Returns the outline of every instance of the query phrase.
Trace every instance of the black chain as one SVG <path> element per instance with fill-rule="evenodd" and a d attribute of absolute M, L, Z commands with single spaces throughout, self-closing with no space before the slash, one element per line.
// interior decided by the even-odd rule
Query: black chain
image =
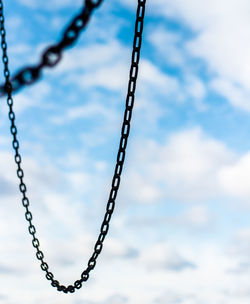
<path fill-rule="evenodd" d="M 85 0 L 85 4 L 79 14 L 74 17 L 64 31 L 61 39 L 59 42 L 48 47 L 42 53 L 40 61 L 37 65 L 25 67 L 16 73 L 11 80 L 12 88 L 12 93 L 18 90 L 24 86 L 32 84 L 38 80 L 41 74 L 42 69 L 46 67 L 51 68 L 58 64 L 62 57 L 62 53 L 64 49 L 70 47 L 77 39 L 82 30 L 85 29 L 90 19 L 91 14 L 93 10 L 100 6 L 103 0 Z M 7 94 L 5 86 L 1 84 L 0 89 L 0 97 Z"/>
<path fill-rule="evenodd" d="M 98 257 L 102 250 L 104 240 L 108 232 L 110 220 L 115 206 L 115 202 L 119 188 L 121 175 L 125 158 L 125 153 L 130 129 L 130 125 L 135 96 L 136 82 L 138 73 L 143 27 L 146 0 L 138 0 L 138 4 L 137 11 L 131 63 L 125 109 L 120 141 L 116 164 L 110 192 L 103 221 L 101 226 L 100 233 L 94 247 L 94 251 L 88 262 L 88 266 L 82 273 L 80 279 L 76 280 L 73 285 L 65 286 L 60 284 L 54 277 L 53 273 L 49 271 L 49 266 L 44 260 L 44 255 L 40 248 L 40 244 L 38 239 L 36 236 L 36 229 L 32 222 L 32 214 L 29 207 L 30 204 L 27 195 L 27 189 L 24 180 L 24 173 L 21 167 L 21 156 L 19 152 L 19 143 L 17 137 L 17 129 L 15 123 L 15 115 L 13 109 L 12 86 L 10 79 L 10 74 L 8 66 L 7 46 L 6 39 L 6 33 L 4 25 L 3 6 L 2 0 L 0 0 L 0 22 L 1 44 L 3 53 L 2 60 L 4 65 L 5 87 L 7 94 L 7 103 L 9 107 L 9 113 L 8 113 L 11 124 L 10 131 L 13 137 L 12 145 L 15 152 L 15 162 L 17 165 L 17 175 L 19 179 L 19 188 L 22 195 L 22 203 L 26 211 L 25 213 L 25 217 L 29 224 L 28 229 L 32 237 L 32 244 L 36 251 L 36 257 L 41 263 L 41 268 L 45 273 L 46 278 L 50 281 L 52 286 L 65 293 L 72 293 L 81 288 L 83 282 L 88 280 L 90 271 L 94 269 Z M 90 1 L 86 1 L 86 3 L 90 3 Z M 100 1 L 95 6 L 99 5 Z"/>

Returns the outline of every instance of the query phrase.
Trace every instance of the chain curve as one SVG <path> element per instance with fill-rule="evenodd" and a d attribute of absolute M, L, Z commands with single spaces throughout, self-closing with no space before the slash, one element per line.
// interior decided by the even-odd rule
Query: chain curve
<path fill-rule="evenodd" d="M 123 166 L 125 159 L 126 148 L 130 131 L 130 125 L 134 103 L 137 78 L 138 74 L 143 28 L 146 0 L 138 0 L 132 55 L 129 75 L 128 88 L 125 108 L 121 131 L 120 141 L 117 156 L 115 168 L 105 214 L 100 230 L 100 233 L 94 246 L 94 250 L 92 255 L 88 261 L 88 266 L 81 274 L 80 278 L 71 285 L 65 286 L 59 283 L 54 277 L 53 273 L 49 271 L 49 265 L 45 262 L 43 253 L 40 249 L 40 243 L 36 235 L 36 229 L 32 221 L 32 214 L 29 207 L 30 203 L 27 194 L 27 188 L 24 182 L 24 172 L 21 166 L 21 156 L 19 150 L 19 142 L 17 138 L 17 128 L 15 122 L 15 114 L 13 108 L 13 99 L 12 94 L 13 90 L 8 63 L 7 47 L 5 25 L 4 27 L 3 1 L 0 0 L 0 31 L 1 37 L 2 59 L 4 67 L 4 72 L 5 82 L 4 89 L 7 94 L 7 104 L 9 108 L 8 116 L 11 124 L 10 129 L 12 137 L 12 144 L 15 154 L 14 159 L 17 166 L 17 176 L 19 180 L 19 189 L 22 195 L 22 204 L 25 209 L 25 217 L 28 223 L 28 230 L 32 237 L 32 244 L 36 251 L 36 256 L 40 263 L 40 267 L 45 273 L 45 277 L 50 281 L 52 286 L 65 293 L 73 293 L 82 287 L 82 283 L 88 280 L 90 271 L 95 268 L 97 259 L 102 250 L 104 241 L 109 229 L 109 224 L 115 207 L 115 203 L 120 183 Z M 86 7 L 96 8 L 101 4 L 102 0 L 94 2 L 89 0 L 85 0 Z"/>

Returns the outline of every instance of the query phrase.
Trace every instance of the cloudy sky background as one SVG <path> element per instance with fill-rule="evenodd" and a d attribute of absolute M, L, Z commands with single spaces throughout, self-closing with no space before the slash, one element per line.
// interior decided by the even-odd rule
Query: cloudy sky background
<path fill-rule="evenodd" d="M 209 0 L 148 0 L 147 5 L 142 55 L 130 141 L 117 204 L 103 252 L 89 280 L 81 290 L 72 295 L 60 294 L 48 284 L 35 257 L 24 216 L 13 157 L 6 102 L 1 98 L 0 123 L 0 189 L 1 193 L 0 214 L 0 301 L 5 304 L 27 303 L 108 304 L 244 304 L 249 303 L 250 297 L 250 115 L 250 2 L 246 0 Z M 42 79 L 36 84 L 19 92 L 14 98 L 24 171 L 36 227 L 45 257 L 57 279 L 65 285 L 75 281 L 85 267 L 98 234 L 110 187 L 119 139 L 125 99 L 137 1 L 107 1 L 95 12 L 87 31 L 82 34 L 76 45 L 65 53 L 62 61 L 55 69 L 44 71 Z M 11 73 L 26 65 L 38 62 L 42 49 L 59 39 L 63 28 L 81 7 L 83 1 L 57 0 L 4 0 Z"/>

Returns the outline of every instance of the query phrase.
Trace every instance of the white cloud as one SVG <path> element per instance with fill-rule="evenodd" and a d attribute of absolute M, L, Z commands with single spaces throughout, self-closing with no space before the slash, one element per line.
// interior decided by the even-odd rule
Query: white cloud
<path fill-rule="evenodd" d="M 168 76 L 172 83 L 172 85 L 168 85 L 169 81 L 164 80 L 165 84 L 160 86 L 166 89 L 163 93 L 166 97 L 172 93 L 176 101 L 183 101 L 187 99 L 192 100 L 197 110 L 205 110 L 206 108 L 202 101 L 206 97 L 207 89 L 201 78 L 196 75 L 198 71 L 196 65 L 190 64 L 191 59 L 185 47 L 185 40 L 180 32 L 171 31 L 162 27 L 155 28 L 155 25 L 147 37 L 154 48 L 154 51 L 160 55 L 154 61 L 160 62 L 163 66 L 167 64 L 167 66 L 175 66 L 181 70 L 182 76 L 177 78 Z M 157 83 L 161 85 L 161 81 L 155 77 L 155 83 L 151 85 L 157 88 Z M 144 71 L 143 70 L 142 76 L 143 78 Z M 153 76 L 153 72 L 149 73 Z"/>
<path fill-rule="evenodd" d="M 154 202 L 159 201 L 159 198 L 172 199 L 179 199 L 183 201 L 209 199 L 213 198 L 222 193 L 219 181 L 218 174 L 224 167 L 233 163 L 237 156 L 222 143 L 206 136 L 199 128 L 189 130 L 173 134 L 164 142 L 160 144 L 153 141 L 141 141 L 134 147 L 132 163 L 129 164 L 127 181 L 124 181 L 130 189 L 133 189 L 133 200 L 140 202 Z M 133 169 L 137 167 L 136 171 Z"/>
<path fill-rule="evenodd" d="M 192 30 L 194 34 L 183 47 L 193 56 L 201 58 L 206 62 L 209 72 L 214 75 L 228 82 L 227 86 L 232 88 L 234 95 L 229 98 L 234 106 L 249 110 L 250 68 L 245 62 L 249 62 L 250 57 L 249 53 L 250 43 L 248 38 L 250 34 L 250 26 L 249 15 L 250 3 L 244 0 L 236 1 L 231 0 L 229 1 L 224 0 L 218 1 L 213 0 L 205 3 L 198 0 L 191 0 L 185 1 L 181 0 L 173 1 L 165 1 L 159 0 L 152 3 L 151 11 L 155 13 L 179 20 Z M 225 96 L 225 85 L 224 88 L 224 94 L 220 85 L 218 92 Z M 235 93 L 237 87 L 239 92 L 242 88 L 242 92 Z M 239 99 L 238 96 L 242 96 L 245 100 Z"/>
<path fill-rule="evenodd" d="M 193 235 L 198 232 L 199 233 L 206 231 L 213 232 L 216 224 L 215 217 L 214 215 L 208 207 L 209 206 L 195 204 L 195 205 L 188 206 L 188 209 L 182 212 L 180 212 L 174 215 L 168 215 L 168 211 L 167 211 L 161 215 L 144 215 L 134 216 L 130 219 L 127 219 L 127 223 L 133 227 L 145 229 L 161 229 L 158 227 L 165 227 L 169 226 L 178 231 L 183 231 L 191 233 Z M 124 223 L 124 228 L 126 225 Z"/>
<path fill-rule="evenodd" d="M 67 7 L 71 6 L 80 7 L 80 6 L 82 2 L 83 1 L 77 0 L 72 4 L 73 3 L 69 0 L 53 0 L 48 3 L 44 3 L 43 1 L 25 0 L 18 0 L 19 3 L 32 9 L 44 8 L 49 10 L 54 9 L 58 9 Z"/>
<path fill-rule="evenodd" d="M 180 219 L 182 219 L 183 222 L 193 229 L 202 228 L 206 227 L 207 228 L 209 227 L 211 230 L 211 224 L 213 220 L 213 218 L 207 206 L 201 205 L 196 205 L 187 210 L 187 212 L 182 215 Z"/>
<path fill-rule="evenodd" d="M 156 271 L 160 269 L 168 272 L 169 271 L 176 271 L 178 272 L 187 269 L 191 269 L 196 268 L 196 267 L 194 263 L 189 261 L 184 258 L 178 253 L 177 254 L 176 250 L 167 244 L 161 243 L 157 244 L 155 244 L 149 248 L 144 249 L 139 259 L 141 263 L 152 271 L 152 270 Z"/>
<path fill-rule="evenodd" d="M 234 197 L 241 198 L 249 200 L 250 191 L 249 188 L 250 161 L 250 153 L 248 152 L 237 160 L 237 161 L 227 165 L 219 172 L 219 178 L 221 186 L 228 195 Z"/>
<path fill-rule="evenodd" d="M 141 86 L 142 86 L 141 90 L 148 88 L 147 91 L 148 93 L 151 89 L 151 95 L 153 90 L 153 92 L 155 92 L 159 93 L 166 97 L 172 94 L 177 94 L 177 100 L 178 98 L 178 92 L 180 88 L 179 82 L 178 82 L 177 78 L 170 76 L 165 73 L 164 73 L 155 65 L 149 61 L 144 59 L 145 60 L 141 60 L 140 70 Z M 150 86 L 149 88 L 147 87 Z"/>
<path fill-rule="evenodd" d="M 114 109 L 109 109 L 102 103 L 94 101 L 90 102 L 85 104 L 81 106 L 71 107 L 67 109 L 65 115 L 60 114 L 62 115 L 55 116 L 51 118 L 52 122 L 59 124 L 67 123 L 73 120 L 85 118 L 91 119 L 96 117 L 97 115 L 99 119 L 101 118 L 105 120 L 114 120 L 114 118 L 116 113 L 114 113 Z"/>
<path fill-rule="evenodd" d="M 248 204 L 250 192 L 249 187 L 248 177 L 250 173 L 250 159 L 249 152 L 239 155 L 225 146 L 222 142 L 213 139 L 206 136 L 199 128 L 197 128 L 172 134 L 167 140 L 160 144 L 154 141 L 141 141 L 134 146 L 132 154 L 134 159 L 128 159 L 128 177 L 124 182 L 125 186 L 133 190 L 129 193 L 122 193 L 125 197 L 141 203 L 150 203 L 159 202 L 164 200 L 175 199 L 183 201 L 197 201 L 210 199 L 218 197 L 236 198 Z M 192 211 L 197 212 L 205 216 L 206 211 L 199 208 Z"/>
<path fill-rule="evenodd" d="M 153 304 L 196 304 L 196 303 L 198 304 L 196 300 L 197 300 L 196 296 L 191 294 L 174 293 L 173 291 L 169 290 L 167 292 L 159 296 L 154 300 Z"/>
<path fill-rule="evenodd" d="M 57 73 L 66 72 L 84 69 L 89 68 L 96 68 L 101 67 L 104 65 L 110 65 L 112 68 L 112 63 L 116 62 L 119 60 L 125 60 L 126 63 L 126 59 L 122 59 L 128 57 L 129 57 L 129 50 L 117 40 L 113 39 L 109 40 L 105 39 L 105 43 L 94 43 L 83 47 L 79 47 L 71 50 L 65 53 L 63 59 L 56 68 L 55 70 Z"/>
<path fill-rule="evenodd" d="M 36 85 L 32 87 L 26 88 L 26 91 L 20 93 L 14 96 L 14 110 L 18 115 L 25 111 L 25 110 L 36 107 L 37 108 L 45 108 L 49 105 L 44 101 L 47 100 L 48 96 L 51 92 L 51 86 L 49 83 L 45 82 L 41 82 L 36 84 Z"/>
<path fill-rule="evenodd" d="M 67 73 L 67 75 L 64 80 L 67 83 L 77 83 L 80 88 L 101 87 L 112 90 L 118 90 L 125 89 L 126 87 L 129 70 L 129 53 L 128 49 L 116 40 L 111 40 L 104 43 L 96 43 L 81 48 L 70 50 L 72 51 L 66 53 L 62 61 L 55 70 L 56 74 Z"/>
<path fill-rule="evenodd" d="M 129 258 L 129 259 L 137 257 L 138 253 L 136 249 L 130 246 L 121 238 L 121 240 L 120 240 L 117 238 L 111 237 L 107 237 L 106 241 L 105 242 L 105 250 L 103 253 L 103 255 L 106 260 L 110 259 L 114 260 L 116 258 L 120 259 Z"/>
<path fill-rule="evenodd" d="M 127 76 L 128 64 L 111 63 L 110 66 L 101 67 L 94 71 L 83 75 L 79 80 L 79 84 L 83 87 L 99 87 L 104 88 L 110 90 L 116 90 L 120 91 L 122 89 L 120 88 L 125 88 L 125 84 L 127 80 Z"/>
<path fill-rule="evenodd" d="M 87 47 L 75 49 L 65 54 L 64 58 L 55 70 L 56 73 L 67 73 L 67 75 L 63 81 L 67 83 L 77 83 L 80 88 L 84 88 L 99 87 L 120 92 L 124 95 L 126 91 L 130 65 L 130 50 L 126 47 L 116 40 L 108 40 L 104 43 L 97 43 L 89 45 Z M 159 69 L 156 65 L 149 61 L 142 58 L 139 70 L 140 91 L 140 95 L 145 95 L 155 93 L 165 97 L 176 94 L 176 100 L 180 99 L 180 84 L 176 78 L 165 73 Z"/>
<path fill-rule="evenodd" d="M 234 257 L 238 257 L 247 258 L 247 261 L 250 262 L 249 256 L 250 244 L 250 229 L 248 228 L 242 228 L 235 232 L 234 234 L 228 248 L 228 253 L 234 256 Z"/>
<path fill-rule="evenodd" d="M 249 197 L 250 193 L 249 186 L 248 177 L 250 173 L 250 156 L 249 151 L 242 155 L 238 155 L 227 147 L 220 141 L 210 138 L 204 134 L 202 130 L 198 128 L 194 128 L 186 131 L 174 133 L 161 143 L 156 142 L 151 140 L 138 142 L 131 153 L 134 157 L 128 158 L 128 169 L 127 177 L 124 182 L 124 189 L 128 187 L 131 191 L 122 194 L 126 200 L 130 200 L 142 203 L 150 203 L 161 202 L 165 200 L 175 199 L 183 201 L 198 201 L 212 199 L 216 197 L 236 199 L 249 205 Z M 193 209 L 194 213 L 199 212 L 201 219 L 206 219 L 206 210 L 202 207 L 197 209 Z M 190 221 L 192 216 L 190 213 Z"/>
<path fill-rule="evenodd" d="M 247 88 L 239 84 L 234 83 L 231 81 L 225 78 L 219 78 L 212 80 L 210 84 L 213 89 L 215 90 L 227 99 L 233 106 L 238 107 L 244 110 L 249 111 L 250 111 L 250 101 L 249 103 L 250 97 L 250 89 Z"/>
<path fill-rule="evenodd" d="M 155 27 L 155 25 L 145 37 L 152 45 L 154 45 L 156 51 L 160 56 L 160 60 L 164 62 L 167 62 L 172 65 L 176 65 L 179 66 L 185 64 L 186 58 L 184 57 L 186 57 L 182 44 L 183 39 L 179 33 L 174 32 L 166 30 L 164 27 Z"/>
<path fill-rule="evenodd" d="M 188 97 L 189 95 L 192 99 L 203 100 L 206 95 L 206 90 L 205 85 L 201 80 L 201 79 L 193 75 L 187 75 L 185 81 L 185 87 Z"/>
<path fill-rule="evenodd" d="M 124 189 L 128 187 L 130 190 L 131 188 L 130 193 L 124 194 L 125 195 L 125 199 L 126 201 L 126 197 L 131 195 L 133 199 L 134 200 L 138 202 L 147 203 L 154 203 L 159 202 L 159 201 L 163 196 L 162 192 L 158 185 L 153 182 L 151 176 L 145 176 L 139 173 L 133 172 L 135 173 L 128 173 L 127 177 L 124 181 Z"/>

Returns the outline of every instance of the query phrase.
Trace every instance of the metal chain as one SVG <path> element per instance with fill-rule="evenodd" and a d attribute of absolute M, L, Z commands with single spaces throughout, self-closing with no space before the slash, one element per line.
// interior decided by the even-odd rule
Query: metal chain
<path fill-rule="evenodd" d="M 6 39 L 6 33 L 4 25 L 3 4 L 2 0 L 0 0 L 0 23 L 1 45 L 3 54 L 2 59 L 4 65 L 5 87 L 7 94 L 7 103 L 9 107 L 9 111 L 8 115 L 11 123 L 10 131 L 13 137 L 12 144 L 15 154 L 15 162 L 17 165 L 17 174 L 19 181 L 19 188 L 22 195 L 22 204 L 26 210 L 25 217 L 28 222 L 28 230 L 32 237 L 32 244 L 36 251 L 36 256 L 40 263 L 41 268 L 45 273 L 46 278 L 50 281 L 52 286 L 65 293 L 72 293 L 81 288 L 82 287 L 82 283 L 88 280 L 90 271 L 94 269 L 98 257 L 102 250 L 104 241 L 109 229 L 109 225 L 115 205 L 115 203 L 120 183 L 121 175 L 125 158 L 125 154 L 128 138 L 130 131 L 130 125 L 134 103 L 137 77 L 138 73 L 144 19 L 146 0 L 138 0 L 133 47 L 128 86 L 124 116 L 122 125 L 120 142 L 117 157 L 116 163 L 109 196 L 103 221 L 101 225 L 100 233 L 94 247 L 93 253 L 88 262 L 88 266 L 82 273 L 79 279 L 75 281 L 73 285 L 63 286 L 54 277 L 53 273 L 49 271 L 49 266 L 44 260 L 44 255 L 40 248 L 40 244 L 36 234 L 36 229 L 32 221 L 32 214 L 29 207 L 30 204 L 27 195 L 27 189 L 24 180 L 24 173 L 21 164 L 21 156 L 19 150 L 19 143 L 17 137 L 17 128 L 15 124 L 15 115 L 13 110 L 12 85 L 10 79 L 10 74 L 8 66 L 7 46 Z M 90 1 L 86 1 L 86 3 L 90 3 Z M 101 2 L 100 0 L 96 6 Z"/>
<path fill-rule="evenodd" d="M 69 47 L 76 41 L 80 34 L 86 27 L 90 19 L 91 14 L 93 10 L 100 6 L 103 0 L 85 0 L 85 4 L 79 14 L 74 17 L 64 31 L 61 39 L 59 42 L 48 47 L 42 53 L 40 61 L 37 65 L 24 67 L 24 68 L 17 72 L 11 80 L 12 88 L 12 93 L 18 90 L 24 86 L 32 84 L 38 80 L 41 74 L 42 70 L 46 67 L 51 68 L 58 64 L 62 57 L 62 53 L 65 49 Z M 0 85 L 0 97 L 7 94 L 6 90 L 5 85 Z"/>

